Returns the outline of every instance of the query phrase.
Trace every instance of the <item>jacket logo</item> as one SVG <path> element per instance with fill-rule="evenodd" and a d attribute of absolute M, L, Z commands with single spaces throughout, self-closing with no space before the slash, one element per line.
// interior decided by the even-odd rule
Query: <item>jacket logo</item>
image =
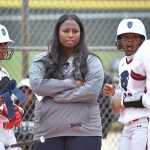
<path fill-rule="evenodd" d="M 80 131 L 81 125 L 83 123 L 79 122 L 73 122 L 75 123 L 70 123 L 70 125 L 73 131 Z"/>

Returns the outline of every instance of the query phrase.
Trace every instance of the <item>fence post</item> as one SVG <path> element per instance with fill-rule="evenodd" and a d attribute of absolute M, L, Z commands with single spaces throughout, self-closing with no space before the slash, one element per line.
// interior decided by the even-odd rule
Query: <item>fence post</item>
<path fill-rule="evenodd" d="M 22 45 L 26 47 L 29 45 L 29 37 L 30 39 L 29 34 L 29 18 L 28 20 L 29 16 L 29 8 L 28 3 L 29 5 L 29 0 L 23 0 L 22 5 L 22 26 L 21 24 L 22 30 L 21 29 L 22 35 Z M 22 52 L 22 77 L 24 78 L 28 76 L 29 66 L 29 54 L 28 50 L 25 50 L 25 48 Z"/>

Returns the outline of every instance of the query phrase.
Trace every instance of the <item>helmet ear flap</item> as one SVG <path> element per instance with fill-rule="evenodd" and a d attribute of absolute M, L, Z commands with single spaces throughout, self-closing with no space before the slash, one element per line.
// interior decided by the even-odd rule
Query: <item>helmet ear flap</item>
<path fill-rule="evenodd" d="M 115 44 L 118 50 L 122 49 L 122 47 L 120 43 L 120 40 L 117 40 Z"/>
<path fill-rule="evenodd" d="M 117 48 L 118 49 L 119 49 L 119 45 L 117 40 L 115 44 Z"/>
<path fill-rule="evenodd" d="M 118 50 L 122 49 L 121 42 L 120 38 L 121 39 L 120 35 L 119 34 L 116 38 L 116 43 L 115 44 Z"/>
<path fill-rule="evenodd" d="M 142 34 L 141 44 L 146 40 L 144 36 Z"/>

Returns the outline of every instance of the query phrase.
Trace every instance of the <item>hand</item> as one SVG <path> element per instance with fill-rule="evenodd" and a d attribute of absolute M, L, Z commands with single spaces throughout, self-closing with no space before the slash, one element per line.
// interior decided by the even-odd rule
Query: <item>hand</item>
<path fill-rule="evenodd" d="M 109 97 L 114 95 L 115 91 L 115 85 L 107 84 L 105 84 L 103 88 L 103 95 L 105 96 L 109 96 Z"/>
<path fill-rule="evenodd" d="M 17 106 L 14 107 L 15 111 L 15 119 L 14 117 L 15 124 L 18 128 L 19 127 L 21 123 L 23 117 L 24 111 L 21 107 Z"/>
<path fill-rule="evenodd" d="M 116 112 L 116 113 L 120 111 L 123 107 L 121 104 L 121 100 L 117 99 L 113 100 L 113 101 L 111 105 L 114 112 Z"/>
<path fill-rule="evenodd" d="M 78 80 L 75 81 L 78 86 L 82 86 L 83 85 L 83 81 L 78 79 Z"/>
<path fill-rule="evenodd" d="M 0 96 L 0 106 L 2 106 L 4 102 L 3 98 Z"/>

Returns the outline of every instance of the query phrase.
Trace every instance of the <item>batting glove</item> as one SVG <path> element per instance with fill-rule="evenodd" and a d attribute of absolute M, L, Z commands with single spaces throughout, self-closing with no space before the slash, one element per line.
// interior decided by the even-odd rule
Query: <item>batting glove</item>
<path fill-rule="evenodd" d="M 0 122 L 0 126 L 3 128 L 8 129 L 12 129 L 14 127 L 15 123 L 14 119 L 12 119 L 6 122 Z"/>
<path fill-rule="evenodd" d="M 15 120 L 14 118 L 15 122 L 15 124 L 18 128 L 20 125 L 23 117 L 24 111 L 21 107 L 17 106 L 15 106 L 14 110 L 15 108 Z"/>

